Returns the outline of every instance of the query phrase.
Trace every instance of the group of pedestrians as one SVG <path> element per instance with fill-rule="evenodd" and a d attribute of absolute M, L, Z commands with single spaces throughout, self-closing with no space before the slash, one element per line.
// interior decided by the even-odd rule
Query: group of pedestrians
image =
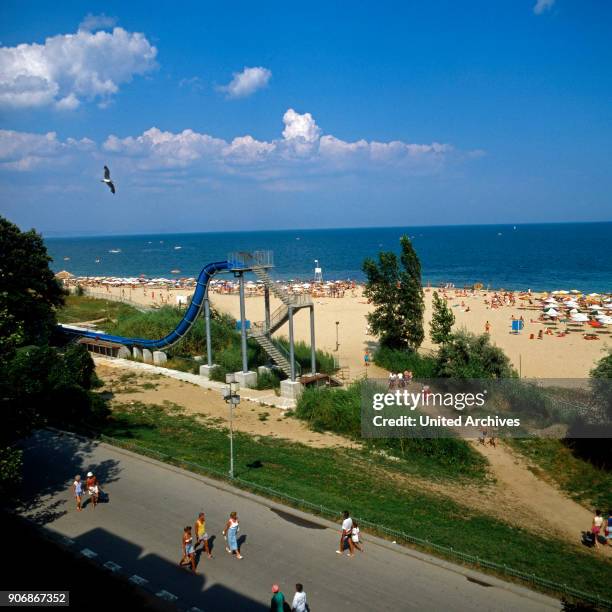
<path fill-rule="evenodd" d="M 302 583 L 297 583 L 295 586 L 295 593 L 290 608 L 291 612 L 310 612 L 310 610 Z M 272 595 L 270 607 L 270 612 L 285 612 L 289 609 L 289 605 L 285 597 L 278 584 L 272 584 Z"/>
<path fill-rule="evenodd" d="M 348 548 L 348 556 L 353 557 L 355 548 L 361 552 L 364 552 L 363 544 L 360 537 L 360 529 L 357 521 L 351 517 L 349 511 L 343 511 L 343 520 L 341 528 L 339 549 L 335 552 L 340 555 L 344 555 L 344 550 Z"/>
<path fill-rule="evenodd" d="M 82 499 L 85 493 L 90 496 L 92 506 L 95 510 L 100 498 L 100 488 L 97 477 L 95 476 L 93 472 L 89 471 L 84 484 L 81 478 L 81 475 L 77 474 L 72 485 L 73 492 L 76 502 L 77 511 L 82 511 Z"/>
<path fill-rule="evenodd" d="M 202 549 L 209 559 L 213 558 L 210 546 L 210 537 L 206 528 L 206 517 L 204 512 L 200 512 L 194 524 L 193 528 L 189 525 L 184 527 L 181 543 L 182 555 L 179 566 L 189 566 L 194 573 L 196 572 L 196 554 L 198 546 L 202 546 Z M 227 553 L 232 555 L 239 560 L 243 558 L 240 552 L 240 548 L 238 540 L 239 526 L 239 520 L 236 512 L 231 512 L 223 530 L 223 535 L 226 541 L 225 549 Z"/>
<path fill-rule="evenodd" d="M 413 372 L 409 370 L 405 370 L 407 371 L 397 373 L 393 372 L 390 373 L 388 378 L 389 388 L 390 390 L 397 389 L 402 389 L 407 387 L 413 380 Z"/>
<path fill-rule="evenodd" d="M 603 517 L 601 510 L 596 509 L 592 521 L 591 532 L 595 549 L 600 547 L 599 539 L 601 536 L 603 545 L 612 546 L 612 509 L 608 510 L 607 518 Z"/>

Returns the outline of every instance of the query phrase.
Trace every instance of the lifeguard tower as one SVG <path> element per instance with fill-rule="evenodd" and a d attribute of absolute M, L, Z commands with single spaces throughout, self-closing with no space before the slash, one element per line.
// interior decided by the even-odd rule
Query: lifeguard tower
<path fill-rule="evenodd" d="M 315 259 L 314 261 L 315 265 L 314 272 L 314 282 L 317 283 L 323 283 L 322 268 L 319 263 L 319 262 L 320 261 Z"/>

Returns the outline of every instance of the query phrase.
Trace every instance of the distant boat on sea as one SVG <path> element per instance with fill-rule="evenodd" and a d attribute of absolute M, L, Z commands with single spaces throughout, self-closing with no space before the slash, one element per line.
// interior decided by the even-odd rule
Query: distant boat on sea
<path fill-rule="evenodd" d="M 115 253 L 113 254 L 120 253 L 121 253 L 121 249 L 113 249 L 109 250 L 109 253 Z"/>
<path fill-rule="evenodd" d="M 173 274 L 177 274 L 181 273 L 181 270 L 179 269 L 175 269 L 171 270 L 172 275 Z"/>
<path fill-rule="evenodd" d="M 70 259 L 70 257 L 67 257 L 67 256 L 63 258 L 65 262 L 66 261 L 69 261 Z"/>
<path fill-rule="evenodd" d="M 174 250 L 178 250 L 182 249 L 182 246 L 174 246 Z"/>
<path fill-rule="evenodd" d="M 100 258 L 96 258 L 95 261 L 95 263 L 100 263 Z"/>

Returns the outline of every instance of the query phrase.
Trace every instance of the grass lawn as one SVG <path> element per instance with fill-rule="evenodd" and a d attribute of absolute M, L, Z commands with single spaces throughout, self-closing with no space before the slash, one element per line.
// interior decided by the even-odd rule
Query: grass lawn
<path fill-rule="evenodd" d="M 72 295 L 66 296 L 65 305 L 57 311 L 57 318 L 60 323 L 75 323 L 100 319 L 115 319 L 119 316 L 139 312 L 134 308 L 123 303 L 82 296 Z"/>
<path fill-rule="evenodd" d="M 596 555 L 560 541 L 532 534 L 461 506 L 443 497 L 422 493 L 393 478 L 393 472 L 405 471 L 407 462 L 394 462 L 363 451 L 343 449 L 315 449 L 287 441 L 235 433 L 236 471 L 239 478 L 340 511 L 348 507 L 355 517 L 400 530 L 445 546 L 551 580 L 593 594 L 612 599 L 612 584 L 606 577 L 612 575 L 612 563 Z M 227 431 L 208 427 L 180 411 L 136 402 L 132 404 L 117 406 L 103 433 L 126 442 L 132 442 L 169 455 L 180 461 L 189 461 L 223 472 L 228 470 L 228 446 Z"/>
<path fill-rule="evenodd" d="M 571 497 L 581 503 L 599 508 L 605 513 L 612 507 L 612 472 L 597 468 L 590 463 L 574 456 L 570 450 L 560 440 L 552 439 L 515 439 L 508 441 L 516 450 L 524 455 Z"/>

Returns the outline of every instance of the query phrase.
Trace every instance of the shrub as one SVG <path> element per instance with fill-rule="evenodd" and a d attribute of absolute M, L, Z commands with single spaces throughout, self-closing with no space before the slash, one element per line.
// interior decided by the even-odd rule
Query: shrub
<path fill-rule="evenodd" d="M 512 367 L 509 359 L 501 349 L 491 344 L 488 335 L 476 335 L 463 330 L 452 335 L 451 340 L 440 347 L 436 361 L 436 377 L 472 379 L 505 378 L 515 377 L 516 373 Z"/>
<path fill-rule="evenodd" d="M 415 378 L 433 378 L 436 374 L 436 362 L 435 358 L 421 355 L 416 352 L 407 350 L 393 349 L 386 347 L 381 347 L 374 353 L 374 360 L 377 365 L 389 371 L 394 372 L 412 371 Z"/>
<path fill-rule="evenodd" d="M 302 341 L 297 341 L 294 344 L 296 362 L 301 366 L 303 372 L 310 372 L 311 366 L 311 346 Z M 316 366 L 317 372 L 328 374 L 330 375 L 335 373 L 337 369 L 333 355 L 329 353 L 320 350 L 316 350 Z M 289 343 L 288 339 L 284 337 L 280 337 L 274 341 L 281 345 L 285 351 L 289 352 Z"/>

